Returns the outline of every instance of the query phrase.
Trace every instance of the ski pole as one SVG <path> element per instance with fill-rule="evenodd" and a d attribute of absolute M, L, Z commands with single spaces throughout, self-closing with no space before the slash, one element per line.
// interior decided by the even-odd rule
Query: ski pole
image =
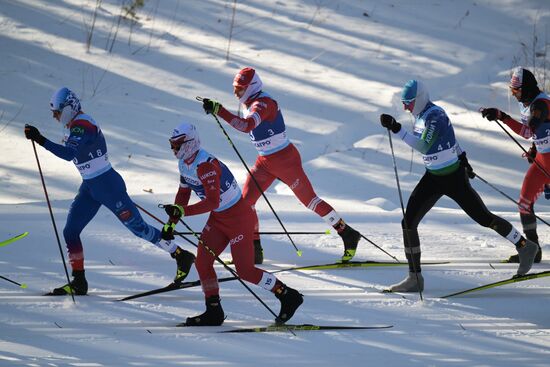
<path fill-rule="evenodd" d="M 362 234 L 360 232 L 361 237 L 363 238 L 377 248 L 395 260 L 396 260 L 397 263 L 401 263 L 397 258 L 386 251 L 380 247 L 368 238 Z"/>
<path fill-rule="evenodd" d="M 34 140 L 31 140 L 39 172 L 49 211 L 57 242 L 61 257 L 66 276 L 69 286 L 71 282 L 70 281 L 68 272 L 65 260 L 58 233 L 50 202 L 45 183 L 44 178 L 38 156 Z M 74 303 L 76 303 L 73 292 L 71 292 L 71 296 Z"/>
<path fill-rule="evenodd" d="M 363 238 L 377 248 L 395 260 L 396 260 L 397 263 L 402 263 L 397 258 L 386 251 L 371 240 L 362 234 L 360 234 L 362 238 Z M 326 230 L 325 232 L 288 232 L 289 234 L 300 235 L 310 235 L 331 234 L 330 230 Z M 262 235 L 281 235 L 286 234 L 283 232 L 255 232 Z M 192 235 L 192 232 L 174 232 L 174 234 L 183 235 Z"/>
<path fill-rule="evenodd" d="M 255 184 L 257 188 L 273 213 L 285 233 L 290 241 L 296 252 L 298 256 L 302 256 L 302 251 L 298 249 L 287 230 L 268 199 L 264 192 L 255 178 L 252 174 L 248 166 L 245 162 L 238 150 L 227 133 L 225 129 L 220 122 L 216 115 L 212 114 L 218 125 L 222 131 L 229 143 L 236 153 L 240 160 L 244 166 L 249 176 Z M 198 96 L 195 98 L 199 101 L 203 101 L 203 98 Z"/>
<path fill-rule="evenodd" d="M 404 206 L 398 173 L 397 168 L 395 156 L 390 129 L 387 129 L 388 134 L 394 170 L 397 186 L 403 217 L 403 223 L 404 227 L 407 239 L 408 242 L 409 240 L 408 238 L 409 234 L 405 217 L 405 211 Z M 416 265 L 413 258 L 413 254 L 411 250 L 411 261 L 416 278 L 417 284 L 419 284 L 418 271 L 417 273 Z M 422 291 L 419 286 L 419 292 L 420 300 L 423 301 Z"/>
<path fill-rule="evenodd" d="M 138 204 L 134 202 L 134 205 L 140 210 L 158 222 L 162 224 L 164 224 L 165 223 L 153 214 Z M 198 245 L 186 237 L 185 238 L 186 233 L 184 232 L 174 232 L 174 235 L 178 235 L 179 236 L 187 242 L 195 247 L 198 247 Z M 191 231 L 187 234 L 191 235 Z"/>
<path fill-rule="evenodd" d="M 528 156 L 528 153 L 522 145 L 511 135 L 509 131 L 504 128 L 501 123 L 496 120 L 494 120 L 499 126 L 519 147 L 523 152 L 524 154 Z M 548 178 L 550 178 L 550 175 L 535 158 L 533 161 L 537 166 L 545 175 Z"/>
<path fill-rule="evenodd" d="M 519 207 L 521 207 L 520 206 L 519 202 L 518 202 L 508 195 L 481 177 L 476 173 L 475 172 L 475 177 L 479 178 L 480 180 L 508 199 L 514 203 Z M 550 223 L 544 220 L 534 213 L 534 211 L 530 208 L 523 208 L 529 210 L 535 217 L 543 223 L 549 226 L 550 226 Z"/>
<path fill-rule="evenodd" d="M 5 280 L 9 282 L 19 286 L 20 287 L 24 289 L 28 287 L 27 286 L 25 283 L 19 283 L 8 278 L 0 275 L 0 278 Z"/>
<path fill-rule="evenodd" d="M 330 230 L 327 230 L 323 232 L 299 232 L 291 231 L 287 232 L 287 233 L 295 235 L 326 235 L 331 234 Z M 280 235 L 287 234 L 284 232 L 273 231 L 270 231 L 266 232 L 255 232 L 255 234 L 266 235 Z M 193 234 L 190 232 L 174 232 L 174 234 L 191 235 Z"/>

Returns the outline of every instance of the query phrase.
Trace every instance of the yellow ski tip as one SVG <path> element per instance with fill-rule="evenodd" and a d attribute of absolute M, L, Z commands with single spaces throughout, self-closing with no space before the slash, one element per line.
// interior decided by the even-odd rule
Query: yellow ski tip
<path fill-rule="evenodd" d="M 300 258 L 302 256 L 302 252 L 303 251 L 299 250 L 298 249 L 297 254 Z"/>
<path fill-rule="evenodd" d="M 24 289 L 28 288 L 26 287 L 28 286 L 24 283 L 22 283 L 20 287 Z"/>
<path fill-rule="evenodd" d="M 325 234 L 328 234 L 326 235 L 331 234 L 330 228 L 329 230 L 328 228 L 325 232 Z"/>

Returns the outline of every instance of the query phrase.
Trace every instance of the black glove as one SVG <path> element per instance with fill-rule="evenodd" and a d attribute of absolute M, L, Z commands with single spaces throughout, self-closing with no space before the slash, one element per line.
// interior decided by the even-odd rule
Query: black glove
<path fill-rule="evenodd" d="M 386 114 L 381 114 L 380 117 L 380 121 L 382 126 L 390 130 L 394 133 L 398 133 L 401 129 L 401 124 L 397 122 L 393 116 Z"/>
<path fill-rule="evenodd" d="M 161 233 L 161 237 L 164 241 L 165 240 L 169 241 L 174 239 L 174 235 L 173 235 L 176 224 L 175 223 L 167 222 L 163 227 Z"/>
<path fill-rule="evenodd" d="M 524 153 L 521 155 L 527 159 L 529 164 L 532 164 L 535 160 L 537 153 L 536 147 L 534 143 L 533 143 L 529 150 L 528 149 L 527 153 Z"/>
<path fill-rule="evenodd" d="M 219 102 L 205 98 L 203 100 L 203 108 L 206 114 L 210 114 L 217 115 L 219 111 L 222 106 Z"/>
<path fill-rule="evenodd" d="M 480 111 L 482 115 L 483 118 L 485 118 L 490 121 L 501 120 L 501 121 L 505 119 L 505 118 L 510 116 L 496 108 L 481 108 Z"/>
<path fill-rule="evenodd" d="M 184 216 L 184 209 L 182 206 L 175 204 L 168 204 L 163 206 L 165 210 L 169 217 L 169 221 L 172 223 L 177 223 L 182 216 Z"/>
<path fill-rule="evenodd" d="M 40 145 L 44 145 L 46 138 L 40 134 L 39 130 L 35 127 L 31 125 L 27 124 L 25 124 L 24 132 L 27 139 L 32 140 L 36 142 Z"/>
<path fill-rule="evenodd" d="M 468 161 L 467 157 L 466 156 L 466 152 L 462 152 L 458 157 L 459 158 L 461 167 L 463 167 L 466 171 L 466 173 L 470 179 L 476 178 L 475 177 L 476 175 Z"/>
<path fill-rule="evenodd" d="M 550 200 L 550 186 L 549 184 L 545 184 L 544 189 L 544 195 L 545 199 Z"/>

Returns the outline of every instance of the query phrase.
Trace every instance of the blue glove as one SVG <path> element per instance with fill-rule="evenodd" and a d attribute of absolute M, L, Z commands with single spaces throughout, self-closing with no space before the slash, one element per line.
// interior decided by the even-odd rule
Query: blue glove
<path fill-rule="evenodd" d="M 545 183 L 544 190 L 544 195 L 545 199 L 550 200 L 550 185 L 546 184 Z"/>

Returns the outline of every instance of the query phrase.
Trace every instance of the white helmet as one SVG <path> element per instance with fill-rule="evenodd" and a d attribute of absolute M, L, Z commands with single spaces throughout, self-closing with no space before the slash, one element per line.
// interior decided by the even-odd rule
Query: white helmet
<path fill-rule="evenodd" d="M 171 147 L 175 154 L 178 159 L 187 159 L 197 152 L 200 148 L 200 140 L 197 129 L 194 125 L 184 122 L 177 127 L 173 130 L 171 138 L 169 139 Z"/>
<path fill-rule="evenodd" d="M 50 108 L 52 111 L 56 111 L 60 112 L 60 122 L 64 125 L 68 124 L 81 110 L 80 102 L 78 98 L 75 93 L 74 93 L 66 87 L 62 87 L 52 95 L 50 102 Z"/>

